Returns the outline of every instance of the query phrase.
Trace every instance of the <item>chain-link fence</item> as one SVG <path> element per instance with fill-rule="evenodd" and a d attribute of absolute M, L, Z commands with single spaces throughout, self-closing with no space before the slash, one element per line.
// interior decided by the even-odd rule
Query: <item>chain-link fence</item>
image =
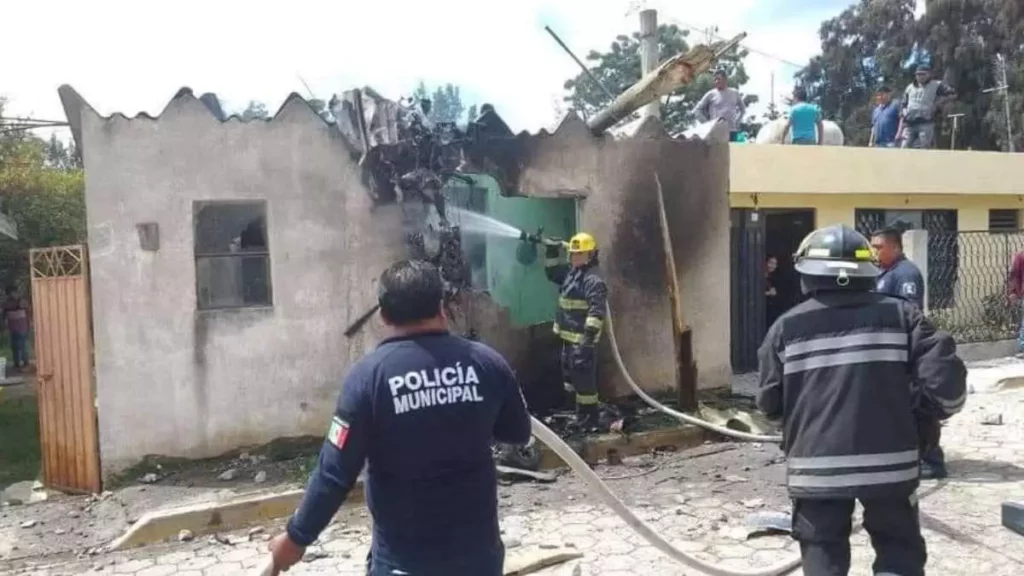
<path fill-rule="evenodd" d="M 929 315 L 939 328 L 950 332 L 959 342 L 982 342 L 1016 338 L 1020 328 L 1021 318 L 1020 306 L 1012 305 L 1009 297 L 1008 282 L 1014 254 L 1024 249 L 1024 232 L 998 233 L 984 232 L 943 232 L 930 234 L 928 244 L 929 258 L 928 283 Z"/>

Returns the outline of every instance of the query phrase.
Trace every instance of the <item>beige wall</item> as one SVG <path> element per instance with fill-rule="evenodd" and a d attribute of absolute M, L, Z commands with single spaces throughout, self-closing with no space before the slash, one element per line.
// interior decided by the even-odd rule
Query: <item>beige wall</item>
<path fill-rule="evenodd" d="M 1019 155 L 995 152 L 932 150 L 899 150 L 858 147 L 821 147 L 733 144 L 731 148 L 730 189 L 732 193 L 837 194 L 999 194 L 1024 195 L 1024 160 Z"/>
<path fill-rule="evenodd" d="M 838 223 L 854 226 L 855 209 L 888 209 L 911 210 L 942 209 L 958 210 L 958 230 L 981 231 L 988 229 L 988 210 L 993 209 L 1024 209 L 1024 197 L 1015 195 L 981 194 L 970 195 L 926 194 L 826 194 L 792 193 L 744 193 L 730 192 L 730 206 L 734 208 L 813 208 L 816 213 L 816 226 Z"/>

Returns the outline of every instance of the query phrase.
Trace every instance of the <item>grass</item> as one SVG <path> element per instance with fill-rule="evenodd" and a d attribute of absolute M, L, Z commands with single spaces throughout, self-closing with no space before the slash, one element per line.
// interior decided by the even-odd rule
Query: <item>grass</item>
<path fill-rule="evenodd" d="M 38 429 L 38 404 L 35 396 L 0 399 L 0 488 L 19 481 L 36 479 L 41 465 L 41 456 Z"/>

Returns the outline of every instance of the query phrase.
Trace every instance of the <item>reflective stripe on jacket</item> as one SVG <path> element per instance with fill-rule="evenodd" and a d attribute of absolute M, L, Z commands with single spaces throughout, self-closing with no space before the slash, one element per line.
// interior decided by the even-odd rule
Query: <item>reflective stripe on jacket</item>
<path fill-rule="evenodd" d="M 942 420 L 962 409 L 966 395 L 966 369 L 956 354 L 955 344 L 948 334 L 936 331 L 916 306 L 897 298 L 871 292 L 837 291 L 818 293 L 782 316 L 771 328 L 759 353 L 761 375 L 757 406 L 770 417 L 783 419 L 783 448 L 787 456 L 789 494 L 795 498 L 865 498 L 910 496 L 919 484 L 919 443 L 916 424 L 918 414 L 928 413 Z"/>
<path fill-rule="evenodd" d="M 553 330 L 565 342 L 577 345 L 593 345 L 598 342 L 603 328 L 607 296 L 607 287 L 594 263 L 580 268 L 572 268 L 557 257 L 549 256 L 545 261 L 545 270 L 550 280 L 560 285 L 558 303 Z"/>

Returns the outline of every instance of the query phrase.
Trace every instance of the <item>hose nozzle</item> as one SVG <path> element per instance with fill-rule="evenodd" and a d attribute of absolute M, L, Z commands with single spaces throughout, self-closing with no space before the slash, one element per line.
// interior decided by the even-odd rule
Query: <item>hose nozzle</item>
<path fill-rule="evenodd" d="M 536 233 L 532 234 L 526 232 L 525 230 L 521 231 L 520 238 L 521 241 L 527 243 L 536 245 L 541 243 L 544 241 L 543 234 L 543 228 L 538 228 Z"/>

